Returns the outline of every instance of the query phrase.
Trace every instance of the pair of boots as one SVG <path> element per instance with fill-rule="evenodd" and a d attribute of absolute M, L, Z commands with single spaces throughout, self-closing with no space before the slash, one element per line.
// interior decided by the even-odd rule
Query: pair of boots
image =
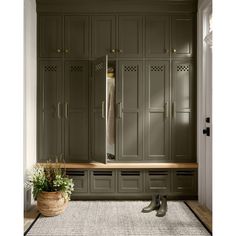
<path fill-rule="evenodd" d="M 153 194 L 152 199 L 151 203 L 148 206 L 143 208 L 142 211 L 143 213 L 147 213 L 153 211 L 153 210 L 157 210 L 157 212 L 156 216 L 161 217 L 165 216 L 165 215 L 167 211 L 167 200 L 166 196 L 154 195 Z"/>

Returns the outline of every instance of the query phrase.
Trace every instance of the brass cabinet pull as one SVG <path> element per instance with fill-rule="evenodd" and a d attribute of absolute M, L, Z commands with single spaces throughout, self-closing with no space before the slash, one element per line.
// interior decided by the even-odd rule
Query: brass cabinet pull
<path fill-rule="evenodd" d="M 168 109 L 169 111 L 168 106 L 168 102 L 165 102 L 164 108 L 165 118 L 168 118 L 168 114 L 169 112 Z"/>
<path fill-rule="evenodd" d="M 60 53 L 61 53 L 61 49 L 57 49 L 57 52 Z"/>
<path fill-rule="evenodd" d="M 178 51 L 176 49 L 172 49 L 172 52 L 175 53 Z"/>
<path fill-rule="evenodd" d="M 67 120 L 68 116 L 69 104 L 66 102 L 65 105 L 65 117 Z"/>
<path fill-rule="evenodd" d="M 62 103 L 58 102 L 57 109 L 57 114 L 59 119 L 61 119 L 61 112 L 60 108 L 61 104 Z"/>
<path fill-rule="evenodd" d="M 175 100 L 172 104 L 172 117 L 175 118 L 176 112 L 176 104 Z"/>
<path fill-rule="evenodd" d="M 102 101 L 102 118 L 105 118 L 105 101 Z"/>
<path fill-rule="evenodd" d="M 119 53 L 123 53 L 123 50 L 122 49 L 118 49 L 117 52 Z"/>
<path fill-rule="evenodd" d="M 65 53 L 69 53 L 69 49 L 65 49 Z"/>
<path fill-rule="evenodd" d="M 109 52 L 114 53 L 117 51 L 115 49 L 110 49 L 112 50 Z"/>
<path fill-rule="evenodd" d="M 166 53 L 169 53 L 169 49 L 164 49 L 165 54 Z"/>

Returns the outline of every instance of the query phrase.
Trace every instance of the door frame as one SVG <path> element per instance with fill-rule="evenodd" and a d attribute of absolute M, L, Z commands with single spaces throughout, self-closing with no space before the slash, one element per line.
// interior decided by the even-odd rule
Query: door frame
<path fill-rule="evenodd" d="M 207 175 L 212 173 L 212 156 L 207 159 L 206 152 L 207 149 L 206 144 L 206 136 L 202 132 L 203 128 L 206 126 L 205 119 L 209 114 L 206 110 L 206 97 L 210 95 L 211 96 L 212 91 L 207 85 L 207 83 L 211 84 L 212 77 L 210 77 L 212 69 L 209 63 L 209 58 L 207 55 L 206 45 L 204 41 L 204 37 L 206 36 L 207 30 L 209 24 L 207 19 L 212 12 L 212 0 L 204 0 L 199 3 L 198 8 L 198 15 L 197 13 L 198 21 L 198 32 L 197 40 L 198 38 L 197 53 L 197 61 L 198 65 L 197 70 L 197 159 L 199 167 L 198 168 L 198 199 L 201 204 L 207 207 L 211 210 L 212 208 L 212 201 L 211 197 L 212 193 L 212 180 L 210 183 Z M 210 170 L 209 167 L 209 161 L 210 163 Z M 212 117 L 212 114 L 209 115 Z"/>

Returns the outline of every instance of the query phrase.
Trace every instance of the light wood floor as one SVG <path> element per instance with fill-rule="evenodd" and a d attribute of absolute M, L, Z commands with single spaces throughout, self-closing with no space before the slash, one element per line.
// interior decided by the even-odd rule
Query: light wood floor
<path fill-rule="evenodd" d="M 185 201 L 187 204 L 192 210 L 199 218 L 202 222 L 208 229 L 211 233 L 212 231 L 212 212 L 208 209 L 199 204 L 198 201 Z"/>
<path fill-rule="evenodd" d="M 36 205 L 32 207 L 31 210 L 27 211 L 24 212 L 24 232 L 26 232 L 26 231 L 37 217 L 39 214 L 38 209 L 37 211 Z"/>
<path fill-rule="evenodd" d="M 205 207 L 201 206 L 198 202 L 199 201 L 194 201 L 190 200 L 192 201 L 185 201 L 188 205 L 194 212 L 209 230 L 211 233 L 212 231 L 212 212 Z M 26 231 L 37 217 L 39 213 L 35 205 L 31 208 L 31 210 L 24 212 L 24 232 Z"/>

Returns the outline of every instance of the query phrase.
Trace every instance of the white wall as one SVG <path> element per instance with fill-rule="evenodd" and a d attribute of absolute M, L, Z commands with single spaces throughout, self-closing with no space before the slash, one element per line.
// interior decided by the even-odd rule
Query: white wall
<path fill-rule="evenodd" d="M 36 10 L 36 0 L 24 0 L 24 173 L 33 166 L 36 162 L 36 102 L 37 80 L 37 71 L 36 48 L 36 23 L 37 19 Z M 30 208 L 31 202 L 31 193 L 25 190 L 24 201 L 25 199 L 25 209 Z"/>
<path fill-rule="evenodd" d="M 206 46 L 203 41 L 204 36 L 206 35 L 205 17 L 207 13 L 211 8 L 212 0 L 199 0 L 198 3 L 198 53 L 198 67 L 197 71 L 198 95 L 198 120 L 197 124 L 198 128 L 197 141 L 197 156 L 199 166 L 198 171 L 198 198 L 200 203 L 205 206 L 212 210 L 212 154 L 210 150 L 211 148 L 211 138 L 207 137 L 201 133 L 206 124 L 204 119 L 208 116 L 212 118 L 211 113 L 211 107 L 209 110 L 209 101 L 212 99 L 207 99 L 206 96 L 211 96 L 211 69 L 211 58 L 207 52 L 206 54 Z"/>

